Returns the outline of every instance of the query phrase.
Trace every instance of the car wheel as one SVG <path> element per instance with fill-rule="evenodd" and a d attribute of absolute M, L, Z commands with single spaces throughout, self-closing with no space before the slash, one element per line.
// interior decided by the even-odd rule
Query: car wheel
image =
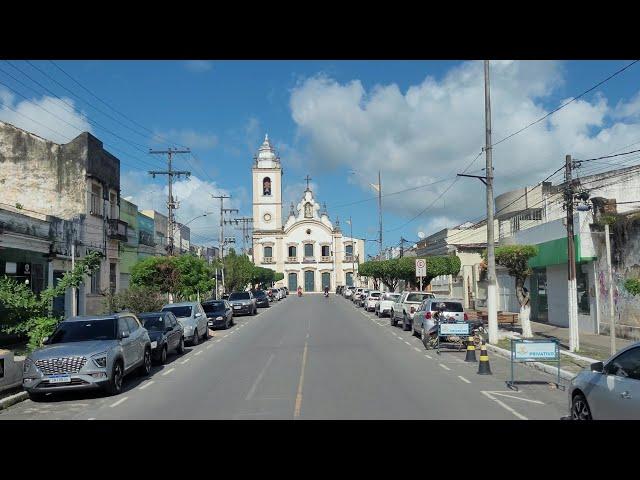
<path fill-rule="evenodd" d="M 395 315 L 393 309 L 390 314 L 390 322 L 391 326 L 395 327 L 396 325 Z"/>
<path fill-rule="evenodd" d="M 109 395 L 115 395 L 120 394 L 122 390 L 123 376 L 123 367 L 121 361 L 116 361 L 113 366 L 111 378 L 106 386 L 106 390 Z"/>
<path fill-rule="evenodd" d="M 571 420 L 592 420 L 592 416 L 586 399 L 583 394 L 579 393 L 574 396 L 572 400 L 571 415 Z"/>
<path fill-rule="evenodd" d="M 425 330 L 424 325 L 423 325 L 421 329 L 420 336 L 421 340 L 423 344 L 426 349 L 429 349 L 429 347 L 427 335 Z"/>
<path fill-rule="evenodd" d="M 418 332 L 415 329 L 415 323 L 412 323 L 411 332 L 412 330 L 412 336 L 416 337 L 418 336 Z"/>
<path fill-rule="evenodd" d="M 143 360 L 143 362 L 139 369 L 139 375 L 142 376 L 148 376 L 151 372 L 152 365 L 151 358 L 151 352 L 150 348 L 145 348 Z"/>
<path fill-rule="evenodd" d="M 200 340 L 200 338 L 197 329 L 196 329 L 194 333 L 193 340 L 192 339 L 192 344 L 193 346 L 197 346 L 199 344 Z"/>
<path fill-rule="evenodd" d="M 411 328 L 409 324 L 407 319 L 406 314 L 403 317 L 403 324 L 402 322 L 403 331 L 407 331 Z"/>
<path fill-rule="evenodd" d="M 185 349 L 184 346 L 184 337 L 181 337 L 180 342 L 177 348 L 177 353 L 181 355 L 183 354 Z"/>
<path fill-rule="evenodd" d="M 254 316 L 257 315 L 257 308 L 258 307 L 254 308 L 252 316 L 253 314 Z"/>
<path fill-rule="evenodd" d="M 34 402 L 40 402 L 44 400 L 45 396 L 45 394 L 44 393 L 36 392 L 28 392 L 29 399 Z"/>
<path fill-rule="evenodd" d="M 209 330 L 208 326 L 209 325 L 205 326 L 205 331 L 203 337 L 203 341 L 205 341 L 209 339 Z"/>
<path fill-rule="evenodd" d="M 233 316 L 232 315 L 230 322 L 230 326 L 234 326 L 236 323 Z"/>
<path fill-rule="evenodd" d="M 167 356 L 167 346 L 166 346 L 162 348 L 162 349 L 160 357 L 160 364 L 162 365 L 166 364 Z"/>
<path fill-rule="evenodd" d="M 225 320 L 225 323 L 223 327 L 225 330 L 230 328 L 230 322 L 227 318 L 227 320 Z"/>

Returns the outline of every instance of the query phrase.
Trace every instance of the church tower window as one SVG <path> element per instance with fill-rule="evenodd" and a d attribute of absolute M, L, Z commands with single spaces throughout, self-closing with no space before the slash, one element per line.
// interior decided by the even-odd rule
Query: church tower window
<path fill-rule="evenodd" d="M 288 249 L 288 256 L 291 257 L 296 257 L 297 255 L 297 250 L 295 246 L 289 246 Z"/>
<path fill-rule="evenodd" d="M 270 246 L 265 246 L 264 249 L 264 257 L 267 258 L 271 258 L 272 256 L 272 247 Z"/>
<path fill-rule="evenodd" d="M 266 196 L 271 196 L 271 180 L 268 176 L 263 179 L 263 195 Z"/>

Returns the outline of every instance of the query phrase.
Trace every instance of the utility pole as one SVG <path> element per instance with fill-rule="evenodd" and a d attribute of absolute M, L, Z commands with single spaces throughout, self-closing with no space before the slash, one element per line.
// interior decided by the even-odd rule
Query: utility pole
<path fill-rule="evenodd" d="M 400 243 L 400 258 L 402 258 L 404 254 L 404 248 L 403 244 L 408 240 L 406 240 L 402 237 L 401 236 Z"/>
<path fill-rule="evenodd" d="M 241 228 L 243 233 L 243 253 L 248 255 L 247 242 L 249 238 L 250 223 L 253 221 L 252 217 L 242 217 L 233 219 L 236 225 L 242 224 Z"/>
<path fill-rule="evenodd" d="M 572 172 L 573 164 L 571 155 L 566 155 L 565 160 L 565 182 L 566 186 L 565 193 L 566 222 L 567 240 L 568 268 L 568 305 L 569 327 L 569 349 L 571 353 L 579 350 L 578 320 L 577 301 L 576 271 L 574 241 L 574 226 L 573 222 L 574 210 L 574 188 L 572 176 Z"/>
<path fill-rule="evenodd" d="M 188 178 L 192 172 L 173 170 L 172 163 L 173 155 L 180 153 L 190 153 L 190 149 L 182 150 L 173 149 L 170 147 L 166 150 L 149 150 L 149 154 L 167 154 L 168 164 L 168 169 L 164 171 L 148 171 L 154 179 L 156 175 L 168 175 L 168 199 L 167 203 L 168 211 L 168 234 L 169 240 L 168 251 L 169 255 L 174 255 L 174 228 L 175 220 L 173 211 L 179 207 L 178 203 L 173 199 L 172 190 L 173 178 L 183 175 Z"/>
<path fill-rule="evenodd" d="M 226 242 L 224 235 L 224 225 L 225 223 L 224 218 L 224 214 L 228 212 L 233 212 L 237 213 L 239 211 L 236 209 L 225 209 L 223 205 L 224 198 L 231 198 L 230 196 L 222 195 L 216 196 L 212 195 L 212 198 L 216 198 L 220 200 L 220 238 L 219 242 L 220 248 L 220 256 L 222 263 L 222 286 L 224 291 L 225 286 L 224 277 L 224 246 Z"/>
<path fill-rule="evenodd" d="M 485 129 L 486 139 L 485 143 L 486 165 L 486 192 L 487 214 L 487 298 L 489 337 L 489 343 L 494 344 L 498 342 L 497 304 L 496 289 L 496 279 L 494 237 L 494 213 L 493 180 L 492 154 L 491 125 L 490 87 L 489 66 L 489 61 L 485 59 L 484 64 L 485 102 Z"/>
<path fill-rule="evenodd" d="M 611 355 L 613 355 L 616 351 L 615 315 L 614 296 L 614 290 L 612 270 L 612 261 L 610 241 L 609 230 L 609 224 L 605 222 L 605 239 L 607 254 L 607 271 L 609 290 L 610 325 Z"/>
<path fill-rule="evenodd" d="M 378 189 L 377 187 L 378 192 L 379 214 L 379 246 L 380 256 L 382 260 L 383 246 L 383 229 L 382 224 L 383 226 L 382 211 L 382 194 L 381 177 L 381 173 L 379 169 L 378 176 Z"/>

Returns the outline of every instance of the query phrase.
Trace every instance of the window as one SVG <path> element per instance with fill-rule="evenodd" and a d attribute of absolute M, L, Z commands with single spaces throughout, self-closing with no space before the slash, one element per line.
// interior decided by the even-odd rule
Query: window
<path fill-rule="evenodd" d="M 326 246 L 322 246 L 322 256 L 326 257 L 330 256 L 330 247 L 325 245 Z"/>
<path fill-rule="evenodd" d="M 114 318 L 100 320 L 74 321 L 68 321 L 60 323 L 48 341 L 49 344 L 55 344 L 71 342 L 78 342 L 94 340 L 112 340 L 116 339 L 116 323 Z M 125 323 L 125 330 L 128 331 Z"/>
<path fill-rule="evenodd" d="M 115 263 L 110 263 L 110 290 L 113 295 L 116 291 L 117 284 L 116 265 Z"/>
<path fill-rule="evenodd" d="M 640 380 L 640 348 L 634 348 L 619 355 L 606 366 L 605 371 L 608 374 L 638 380 Z"/>
<path fill-rule="evenodd" d="M 304 256 L 308 258 L 313 257 L 314 255 L 313 248 L 313 244 L 308 243 L 304 245 Z"/>
<path fill-rule="evenodd" d="M 270 246 L 265 246 L 264 249 L 264 257 L 272 258 L 272 247 Z"/>
<path fill-rule="evenodd" d="M 126 318 L 119 318 L 118 321 L 118 334 L 126 333 L 130 333 L 129 326 L 128 328 L 128 323 L 126 322 Z"/>
<path fill-rule="evenodd" d="M 129 328 L 129 331 L 132 333 L 138 330 L 139 326 L 139 325 L 135 318 L 131 317 L 125 317 Z"/>
<path fill-rule="evenodd" d="M 265 177 L 263 180 L 263 195 L 266 196 L 270 196 L 271 194 L 271 181 L 269 177 Z"/>
<path fill-rule="evenodd" d="M 352 287 L 353 285 L 353 276 L 352 272 L 347 272 L 346 274 L 346 278 L 345 283 L 347 286 Z"/>
<path fill-rule="evenodd" d="M 99 266 L 98 269 L 92 274 L 91 279 L 91 293 L 93 294 L 97 294 L 101 293 L 100 286 L 100 282 L 101 270 Z"/>
<path fill-rule="evenodd" d="M 297 250 L 295 246 L 289 246 L 288 249 L 288 256 L 291 257 L 296 257 L 297 255 Z"/>
<path fill-rule="evenodd" d="M 192 311 L 192 306 L 172 306 L 170 307 L 164 307 L 161 311 L 168 311 L 172 313 L 179 318 L 186 318 L 191 317 Z"/>
<path fill-rule="evenodd" d="M 115 219 L 119 218 L 118 212 L 117 199 L 117 195 L 114 193 L 110 193 L 110 216 L 109 218 Z"/>
<path fill-rule="evenodd" d="M 92 188 L 90 196 L 91 198 L 90 209 L 90 213 L 95 215 L 102 216 L 102 209 L 103 205 L 102 190 L 101 186 L 96 184 L 92 184 Z"/>
<path fill-rule="evenodd" d="M 351 244 L 347 245 L 346 244 L 345 251 L 346 255 L 348 256 L 352 256 L 353 254 L 353 245 Z"/>
<path fill-rule="evenodd" d="M 248 292 L 233 292 L 229 297 L 229 301 L 240 300 L 247 300 L 251 298 L 250 293 Z"/>

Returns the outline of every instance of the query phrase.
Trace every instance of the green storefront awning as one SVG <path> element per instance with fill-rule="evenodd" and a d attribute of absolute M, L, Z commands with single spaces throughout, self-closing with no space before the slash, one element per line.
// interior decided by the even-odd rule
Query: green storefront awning
<path fill-rule="evenodd" d="M 567 247 L 567 238 L 562 238 L 535 245 L 538 247 L 538 255 L 530 259 L 528 263 L 530 267 L 535 268 L 544 267 L 552 265 L 565 264 L 568 262 Z M 576 262 L 582 262 L 594 259 L 596 257 L 582 257 L 581 252 L 579 235 L 575 235 L 574 240 L 575 256 Z"/>

